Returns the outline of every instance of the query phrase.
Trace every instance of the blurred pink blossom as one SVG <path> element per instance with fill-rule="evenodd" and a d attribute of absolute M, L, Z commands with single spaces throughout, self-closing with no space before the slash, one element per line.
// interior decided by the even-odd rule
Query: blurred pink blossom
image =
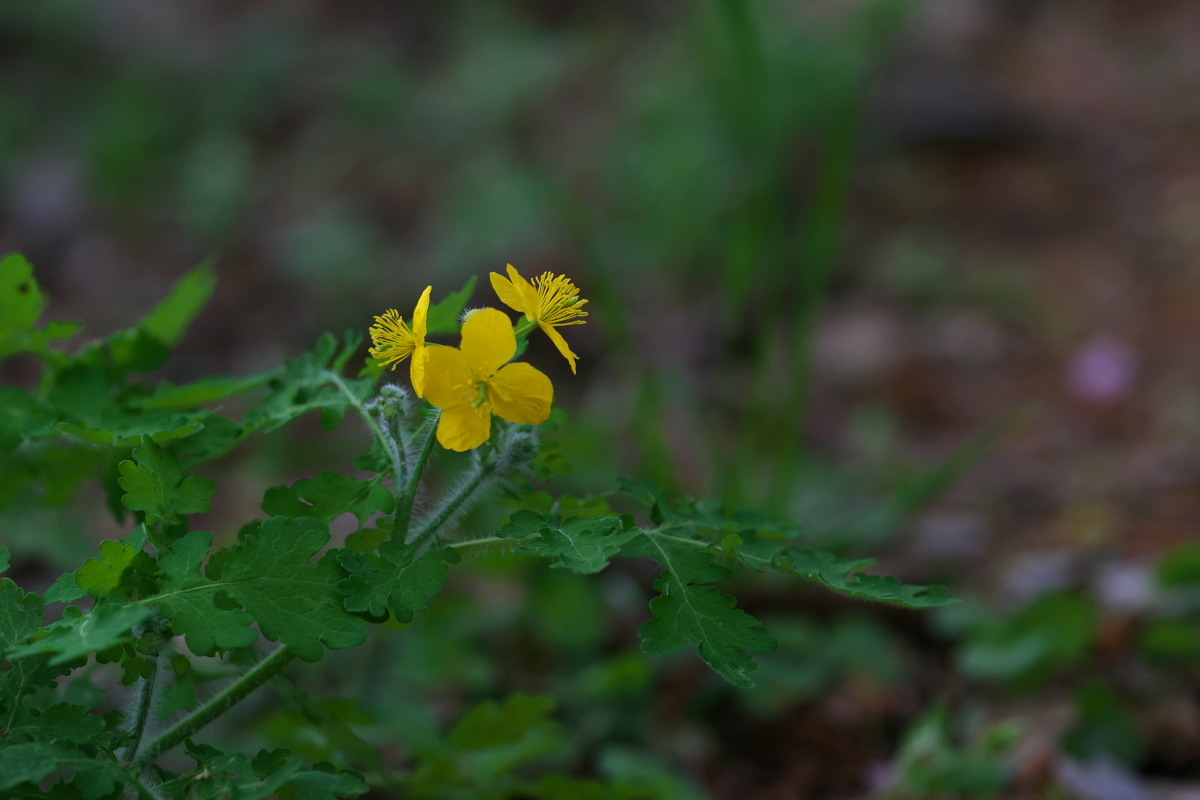
<path fill-rule="evenodd" d="M 1073 353 L 1066 367 L 1066 378 L 1071 391 L 1082 399 L 1098 402 L 1110 402 L 1120 399 L 1130 390 L 1137 367 L 1136 355 L 1126 343 L 1115 339 L 1104 337 L 1091 340 L 1080 347 Z"/>

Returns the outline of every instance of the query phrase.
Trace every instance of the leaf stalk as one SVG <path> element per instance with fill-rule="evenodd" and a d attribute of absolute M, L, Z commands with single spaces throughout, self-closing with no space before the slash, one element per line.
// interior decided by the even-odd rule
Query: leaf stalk
<path fill-rule="evenodd" d="M 135 760 L 135 764 L 144 765 L 152 763 L 163 753 L 174 747 L 206 726 L 277 674 L 296 656 L 291 647 L 285 644 L 260 661 L 229 686 L 146 745 L 141 754 Z"/>
<path fill-rule="evenodd" d="M 411 467 L 402 493 L 397 496 L 397 502 L 393 520 L 392 541 L 396 544 L 407 543 L 412 513 L 421 478 L 431 453 L 436 436 L 436 429 L 442 412 L 439 408 L 428 420 L 424 441 L 416 461 Z"/>

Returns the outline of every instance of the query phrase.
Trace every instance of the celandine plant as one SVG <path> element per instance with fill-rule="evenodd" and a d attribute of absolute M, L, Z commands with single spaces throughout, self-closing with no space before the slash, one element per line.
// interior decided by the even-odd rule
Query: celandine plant
<path fill-rule="evenodd" d="M 346 369 L 363 338 L 323 336 L 314 350 L 277 369 L 247 378 L 212 377 L 181 386 L 139 377 L 158 368 L 210 295 L 214 278 L 204 267 L 192 272 L 138 325 L 70 353 L 57 344 L 79 332 L 77 324 L 39 324 L 45 301 L 25 258 L 12 254 L 0 262 L 0 357 L 31 356 L 42 365 L 36 390 L 0 387 L 0 508 L 9 520 L 43 506 L 67 505 L 83 482 L 99 476 L 115 519 L 128 526 L 125 538 L 101 543 L 97 552 L 39 594 L 0 578 L 0 796 L 40 798 L 339 798 L 365 794 L 402 797 L 651 798 L 662 791 L 638 780 L 602 781 L 554 773 L 551 699 L 517 694 L 466 713 L 435 750 L 388 759 L 388 742 L 367 742 L 287 680 L 288 666 L 363 644 L 373 624 L 381 636 L 418 636 L 420 629 L 399 627 L 428 606 L 464 553 L 495 550 L 547 559 L 556 567 L 586 575 L 599 573 L 616 557 L 651 559 L 661 567 L 640 639 L 645 653 L 670 654 L 694 644 L 699 657 L 733 686 L 750 687 L 755 654 L 776 646 L 762 624 L 716 586 L 735 568 L 786 572 L 853 596 L 917 607 L 949 603 L 941 587 L 919 587 L 860 572 L 870 560 L 850 560 L 800 546 L 796 525 L 708 502 L 673 498 L 646 482 L 618 479 L 616 491 L 582 502 L 562 495 L 548 505 L 530 483 L 542 449 L 537 426 L 550 417 L 554 386 L 538 368 L 515 358 L 536 328 L 546 334 L 575 371 L 577 359 L 558 328 L 585 323 L 585 301 L 570 279 L 547 273 L 529 282 L 512 267 L 490 278 L 499 299 L 520 317 L 489 307 L 461 315 L 474 283 L 434 305 L 427 287 L 408 322 L 394 309 L 375 318 L 369 361 L 352 375 Z M 312 410 L 332 429 L 353 410 L 374 438 L 352 476 L 331 471 L 265 492 L 262 518 L 245 523 L 230 546 L 214 548 L 214 535 L 190 527 L 191 515 L 210 511 L 215 481 L 190 473 L 257 434 L 272 434 Z M 357 744 L 314 762 L 283 749 L 238 753 L 204 729 L 272 679 L 312 728 L 330 727 Z M 436 446 L 470 453 L 459 480 L 413 509 L 431 453 Z M 502 487 L 513 511 L 496 529 L 473 537 L 456 527 L 469 508 Z M 359 522 L 353 534 L 331 544 L 330 521 L 349 512 Z M 239 393 L 254 400 L 239 417 L 223 416 L 215 405 Z M 412 390 L 379 380 L 407 361 Z M 0 545 L 0 573 L 9 570 L 10 549 Z M 431 336 L 458 337 L 458 347 L 429 341 Z"/>

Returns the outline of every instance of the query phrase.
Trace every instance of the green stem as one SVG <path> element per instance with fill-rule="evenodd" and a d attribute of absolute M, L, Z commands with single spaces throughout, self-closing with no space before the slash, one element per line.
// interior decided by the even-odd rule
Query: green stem
<path fill-rule="evenodd" d="M 393 438 L 382 429 L 378 422 L 359 399 L 350 389 L 338 373 L 331 371 L 324 371 L 324 377 L 340 390 L 362 418 L 387 453 L 391 463 L 392 477 L 392 494 L 396 510 L 396 528 L 400 526 L 399 520 L 402 513 L 407 516 L 411 514 L 412 497 L 411 488 L 414 476 L 419 480 L 420 468 L 413 474 L 409 474 L 404 455 L 400 451 Z M 407 518 L 403 525 L 406 531 Z M 421 461 L 421 468 L 424 464 L 424 457 Z"/>
<path fill-rule="evenodd" d="M 392 540 L 395 544 L 407 543 L 413 506 L 421 478 L 436 439 L 436 429 L 442 412 L 440 408 L 428 421 L 426 437 L 416 463 L 412 467 L 402 493 L 397 496 L 396 507 L 393 521 Z"/>
<path fill-rule="evenodd" d="M 459 487 L 451 497 L 447 499 L 435 514 L 423 521 L 412 541 L 413 546 L 419 551 L 437 532 L 464 504 L 494 470 L 494 466 L 487 462 L 482 462 L 478 467 L 473 476 Z"/>
<path fill-rule="evenodd" d="M 505 538 L 493 536 L 450 543 L 444 545 L 449 548 L 460 550 L 475 547 L 483 547 L 504 542 L 518 542 L 527 537 L 515 538 Z"/>
<path fill-rule="evenodd" d="M 138 695 L 136 712 L 133 722 L 133 727 L 131 731 L 132 740 L 125 751 L 130 759 L 136 756 L 145 732 L 153 697 L 155 685 L 157 679 L 159 659 L 157 654 L 152 662 L 149 675 L 140 680 L 140 690 Z"/>
<path fill-rule="evenodd" d="M 290 646 L 283 645 L 263 659 L 229 686 L 148 744 L 135 762 L 143 765 L 152 763 L 163 753 L 177 745 L 225 713 L 231 707 L 268 681 L 288 664 L 295 654 Z"/>
<path fill-rule="evenodd" d="M 142 777 L 133 775 L 132 779 L 133 787 L 138 797 L 144 800 L 161 800 L 164 796 L 153 789 L 145 783 Z"/>

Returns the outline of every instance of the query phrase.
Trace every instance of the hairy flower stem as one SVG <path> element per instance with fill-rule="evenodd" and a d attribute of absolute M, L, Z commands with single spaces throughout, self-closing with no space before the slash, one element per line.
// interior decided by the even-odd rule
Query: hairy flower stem
<path fill-rule="evenodd" d="M 393 521 L 392 542 L 397 545 L 407 543 L 413 507 L 422 475 L 431 453 L 436 436 L 436 430 L 441 414 L 440 409 L 428 420 L 427 431 L 422 448 L 409 473 L 409 480 L 405 485 L 402 493 L 397 496 L 396 506 Z"/>
<path fill-rule="evenodd" d="M 396 504 L 398 520 L 414 474 L 419 480 L 420 468 L 410 475 L 402 453 L 396 445 L 394 437 L 385 432 L 376 419 L 346 384 L 339 373 L 327 370 L 322 375 L 340 390 L 363 419 L 375 437 L 383 446 L 388 455 L 393 475 L 392 494 Z M 411 515 L 411 494 L 407 504 L 409 509 L 407 514 Z M 421 467 L 425 464 L 422 458 Z"/>
<path fill-rule="evenodd" d="M 122 797 L 128 797 L 132 796 L 146 800 L 164 800 L 165 796 L 152 786 L 146 783 L 142 777 L 135 776 L 131 776 L 130 781 L 132 784 L 132 795 L 127 791 Z"/>
<path fill-rule="evenodd" d="M 138 757 L 135 763 L 145 765 L 152 763 L 163 753 L 177 745 L 225 713 L 231 707 L 268 681 L 284 668 L 296 654 L 289 645 L 283 645 L 263 659 L 229 686 L 149 743 Z"/>
<path fill-rule="evenodd" d="M 488 460 L 479 464 L 470 478 L 460 485 L 454 493 L 442 503 L 441 507 L 430 517 L 423 521 L 412 542 L 418 552 L 423 549 L 440 528 L 458 512 L 466 502 L 495 470 L 494 464 Z"/>
<path fill-rule="evenodd" d="M 156 655 L 151 664 L 149 675 L 140 679 L 136 710 L 133 720 L 133 725 L 130 731 L 131 741 L 125 750 L 128 759 L 132 760 L 136 756 L 144 735 L 153 699 L 158 672 L 159 659 Z"/>

